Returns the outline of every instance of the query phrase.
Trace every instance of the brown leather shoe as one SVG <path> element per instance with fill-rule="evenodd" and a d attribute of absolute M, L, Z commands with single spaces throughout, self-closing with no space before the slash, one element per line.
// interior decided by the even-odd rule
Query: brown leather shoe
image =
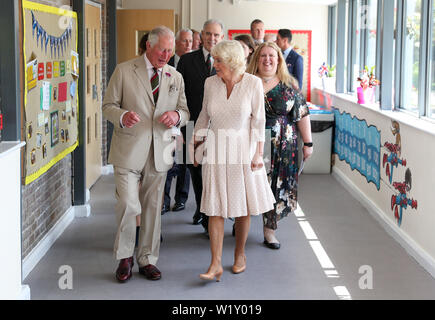
<path fill-rule="evenodd" d="M 130 258 L 125 258 L 120 260 L 118 268 L 116 271 L 116 277 L 119 282 L 123 283 L 129 280 L 132 276 L 132 269 L 134 265 L 133 257 L 128 257 Z"/>
<path fill-rule="evenodd" d="M 151 280 L 157 280 L 161 279 L 161 273 L 156 266 L 152 265 L 153 264 L 149 264 L 147 265 L 139 268 L 139 273 L 143 275 L 148 279 Z"/>

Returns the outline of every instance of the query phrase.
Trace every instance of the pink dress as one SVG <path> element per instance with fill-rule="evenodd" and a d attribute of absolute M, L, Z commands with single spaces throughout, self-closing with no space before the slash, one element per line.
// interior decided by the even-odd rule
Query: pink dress
<path fill-rule="evenodd" d="M 202 134 L 207 136 L 205 147 L 206 151 L 202 168 L 203 189 L 200 211 L 209 216 L 220 216 L 226 218 L 232 218 L 249 215 L 258 215 L 271 210 L 274 208 L 275 199 L 269 184 L 265 168 L 255 171 L 251 171 L 251 160 L 255 152 L 258 141 L 265 141 L 265 115 L 263 89 L 261 81 L 258 77 L 245 73 L 241 81 L 236 83 L 229 98 L 227 100 L 227 89 L 221 78 L 214 76 L 207 78 L 205 83 L 203 107 L 195 126 L 195 134 Z"/>

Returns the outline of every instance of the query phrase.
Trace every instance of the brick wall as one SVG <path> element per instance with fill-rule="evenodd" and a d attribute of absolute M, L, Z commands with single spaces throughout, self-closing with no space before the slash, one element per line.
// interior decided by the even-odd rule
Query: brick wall
<path fill-rule="evenodd" d="M 70 154 L 54 165 L 49 171 L 33 182 L 26 186 L 22 186 L 22 252 L 24 258 L 36 246 L 43 237 L 53 226 L 57 221 L 71 206 L 72 201 L 71 196 L 71 162 L 72 156 Z"/>
<path fill-rule="evenodd" d="M 44 174 L 36 180 L 28 185 L 22 185 L 22 248 L 23 258 L 27 256 L 31 251 L 48 232 L 53 226 L 66 212 L 72 205 L 72 194 L 73 190 L 72 171 L 72 154 L 70 154 L 57 163 Z M 107 83 L 107 74 L 106 70 L 107 60 L 107 50 L 108 46 L 107 37 L 106 0 L 100 0 L 101 7 L 102 15 L 102 95 L 103 97 Z M 56 7 L 60 7 L 64 5 L 71 5 L 70 0 L 32 0 L 35 2 Z M 106 137 L 106 121 L 102 121 L 102 151 L 103 165 L 107 164 Z"/>

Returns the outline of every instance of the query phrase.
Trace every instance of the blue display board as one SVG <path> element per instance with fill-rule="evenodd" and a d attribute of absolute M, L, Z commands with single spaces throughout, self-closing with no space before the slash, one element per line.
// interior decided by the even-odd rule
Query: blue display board
<path fill-rule="evenodd" d="M 373 182 L 379 191 L 380 187 L 380 158 L 381 138 L 380 131 L 373 125 L 368 126 L 366 120 L 361 120 L 346 112 L 340 113 L 339 109 L 333 108 L 335 119 L 334 153 L 338 155 L 339 159 L 349 164 L 352 170 L 356 169 L 362 175 L 367 179 L 367 182 Z"/>

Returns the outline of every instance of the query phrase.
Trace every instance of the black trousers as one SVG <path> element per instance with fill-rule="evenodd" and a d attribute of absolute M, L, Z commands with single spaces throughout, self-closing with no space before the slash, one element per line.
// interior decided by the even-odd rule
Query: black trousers
<path fill-rule="evenodd" d="M 164 203 L 169 209 L 171 200 L 170 195 L 171 184 L 173 179 L 175 178 L 177 179 L 176 184 L 175 203 L 185 203 L 188 198 L 190 183 L 190 174 L 188 169 L 187 171 L 186 165 L 182 164 L 178 164 L 174 163 L 173 167 L 168 171 L 165 185 L 164 194 Z"/>
<path fill-rule="evenodd" d="M 195 167 L 191 164 L 190 164 L 188 165 L 187 165 L 189 169 L 195 196 L 196 206 L 197 204 L 196 213 L 194 214 L 199 214 L 203 216 L 202 224 L 204 228 L 204 229 L 208 230 L 208 217 L 204 213 L 200 212 L 201 202 L 203 183 L 202 185 L 202 166 Z"/>

